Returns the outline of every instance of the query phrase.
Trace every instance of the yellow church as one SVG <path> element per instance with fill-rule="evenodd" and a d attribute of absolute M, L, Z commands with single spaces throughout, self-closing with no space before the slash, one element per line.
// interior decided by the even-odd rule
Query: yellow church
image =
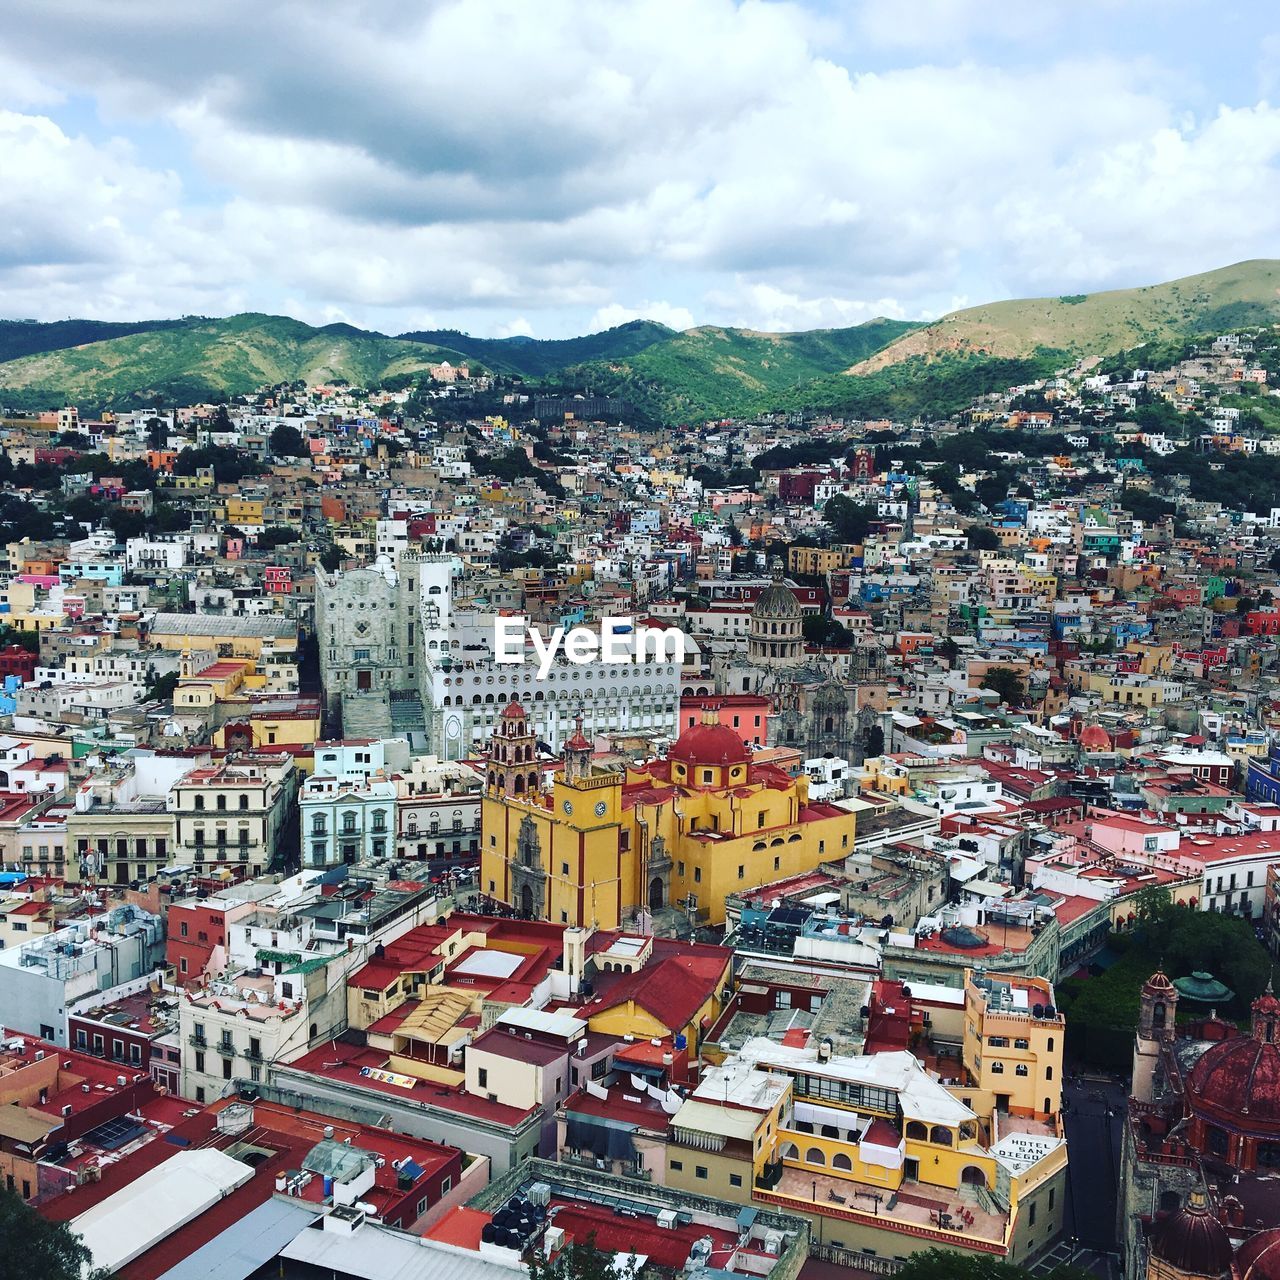
<path fill-rule="evenodd" d="M 594 766 L 592 745 L 579 726 L 563 747 L 563 759 L 549 790 L 544 786 L 533 733 L 522 705 L 514 699 L 502 712 L 490 747 L 482 812 L 481 891 L 531 917 L 587 928 L 615 929 L 644 909 L 652 912 L 670 906 L 695 911 L 701 924 L 720 925 L 725 919 L 724 897 L 816 868 L 822 862 L 842 859 L 853 850 L 855 815 L 837 806 L 809 802 L 807 777 L 794 778 L 778 766 L 754 762 L 746 743 L 711 710 L 680 736 L 666 757 L 623 771 Z"/>

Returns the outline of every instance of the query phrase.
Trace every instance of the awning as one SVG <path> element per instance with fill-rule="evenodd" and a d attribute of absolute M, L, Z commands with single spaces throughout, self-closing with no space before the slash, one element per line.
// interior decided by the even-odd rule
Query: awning
<path fill-rule="evenodd" d="M 635 1161 L 636 1157 L 634 1142 L 635 1124 L 625 1124 L 602 1117 L 591 1116 L 569 1111 L 566 1115 L 566 1128 L 565 1145 L 572 1150 L 589 1153 L 602 1159 Z"/>

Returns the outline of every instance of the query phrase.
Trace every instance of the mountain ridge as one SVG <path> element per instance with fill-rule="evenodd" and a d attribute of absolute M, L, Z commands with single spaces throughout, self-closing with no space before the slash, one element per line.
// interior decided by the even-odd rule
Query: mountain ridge
<path fill-rule="evenodd" d="M 867 376 L 918 356 L 930 361 L 945 355 L 1029 358 L 1039 349 L 1052 348 L 1075 355 L 1112 354 L 1151 342 L 1190 337 L 1219 328 L 1233 328 L 1257 322 L 1280 322 L 1280 260 L 1252 259 L 1158 284 L 1083 294 L 989 302 L 950 313 L 907 334 L 844 371 L 853 376 Z"/>
<path fill-rule="evenodd" d="M 557 392 L 583 388 L 624 397 L 649 421 L 694 422 L 774 410 L 818 409 L 870 417 L 913 412 L 947 412 L 967 394 L 1007 374 L 1026 381 L 1084 354 L 1106 356 L 1169 340 L 1186 340 L 1231 328 L 1280 321 L 1280 260 L 1254 259 L 1156 285 L 1087 294 L 993 302 L 951 313 L 929 323 L 876 319 L 844 328 L 775 332 L 706 324 L 679 332 L 652 320 L 634 320 L 597 333 L 562 339 L 478 338 L 456 330 L 418 330 L 392 336 L 341 322 L 315 327 L 289 317 L 248 311 L 231 317 L 129 322 L 65 321 L 0 321 L 0 400 L 12 406 L 50 408 L 69 400 L 112 407 L 161 399 L 214 399 L 251 392 L 266 384 L 343 380 L 358 387 L 407 386 L 437 363 L 466 364 Z"/>

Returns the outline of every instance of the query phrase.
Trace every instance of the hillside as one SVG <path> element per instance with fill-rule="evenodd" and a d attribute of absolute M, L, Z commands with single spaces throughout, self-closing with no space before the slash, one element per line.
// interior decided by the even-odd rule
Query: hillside
<path fill-rule="evenodd" d="M 807 384 L 839 372 L 854 360 L 861 360 L 912 329 L 911 323 L 878 319 L 851 328 L 790 333 L 766 333 L 732 328 L 700 327 L 669 336 L 628 357 L 586 362 L 566 370 L 563 377 L 592 387 L 599 392 L 620 394 L 665 421 L 693 420 L 745 414 L 771 409 L 801 393 Z"/>
<path fill-rule="evenodd" d="M 1280 322 L 1280 260 L 1253 260 L 1158 285 L 1082 295 L 996 302 L 955 312 L 906 335 L 846 370 L 853 375 L 867 375 L 917 357 L 929 361 L 945 356 L 989 356 L 1014 359 L 1030 359 L 1040 350 L 1053 349 L 1075 354 L 1111 354 L 1147 343 L 1190 337 L 1251 324 Z"/>
<path fill-rule="evenodd" d="M 76 347 L 26 356 L 0 364 L 0 392 L 24 393 L 21 399 L 76 400 L 103 405 L 145 401 L 158 395 L 168 399 L 238 394 L 269 384 L 301 380 L 313 385 L 338 378 L 358 386 L 376 385 L 393 376 L 414 373 L 446 358 L 456 363 L 465 358 L 455 351 L 394 339 L 339 324 L 318 329 L 288 318 L 249 313 L 218 320 L 195 320 Z"/>
<path fill-rule="evenodd" d="M 532 379 L 547 377 L 567 367 L 598 360 L 624 359 L 660 342 L 680 336 L 674 331 L 654 321 L 637 320 L 591 335 L 561 340 L 540 340 L 524 337 L 497 339 L 476 338 L 453 330 L 417 331 L 398 335 L 404 340 L 425 343 L 462 352 L 491 370 Z"/>
<path fill-rule="evenodd" d="M 28 355 L 60 350 L 138 333 L 181 326 L 189 322 L 181 320 L 168 320 L 129 322 L 108 322 L 71 319 L 57 322 L 40 322 L 32 320 L 0 320 L 0 362 L 9 361 Z"/>

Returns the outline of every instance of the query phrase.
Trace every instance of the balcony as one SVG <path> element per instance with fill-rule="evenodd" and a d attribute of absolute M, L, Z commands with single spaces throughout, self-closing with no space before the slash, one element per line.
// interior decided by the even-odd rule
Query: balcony
<path fill-rule="evenodd" d="M 203 1035 L 193 1035 L 189 1038 L 189 1042 L 192 1047 L 203 1050 L 209 1048 L 209 1043 Z"/>
<path fill-rule="evenodd" d="M 219 1040 L 214 1047 L 219 1054 L 228 1057 L 234 1057 L 238 1055 L 238 1051 L 233 1042 Z"/>

